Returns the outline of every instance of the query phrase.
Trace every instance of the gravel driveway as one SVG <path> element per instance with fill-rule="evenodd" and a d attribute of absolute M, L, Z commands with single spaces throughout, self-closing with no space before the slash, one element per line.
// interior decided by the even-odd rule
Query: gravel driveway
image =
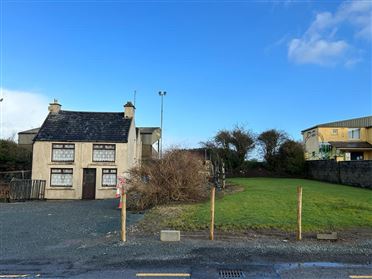
<path fill-rule="evenodd" d="M 110 243 L 111 239 L 120 229 L 120 210 L 117 208 L 118 204 L 118 200 L 113 199 L 109 200 L 93 200 L 87 201 L 83 200 L 73 201 L 41 201 L 14 203 L 0 203 L 0 259 L 20 259 L 60 257 L 64 258 L 71 253 L 75 254 L 80 249 L 88 247 L 95 247 L 99 245 L 106 245 Z M 127 225 L 130 226 L 141 219 L 144 215 L 128 213 Z"/>

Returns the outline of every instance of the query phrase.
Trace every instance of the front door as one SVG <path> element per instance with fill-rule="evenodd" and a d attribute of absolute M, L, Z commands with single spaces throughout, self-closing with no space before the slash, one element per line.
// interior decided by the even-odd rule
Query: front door
<path fill-rule="evenodd" d="M 83 169 L 83 182 L 82 199 L 95 199 L 96 181 L 96 169 L 92 168 L 87 168 Z"/>

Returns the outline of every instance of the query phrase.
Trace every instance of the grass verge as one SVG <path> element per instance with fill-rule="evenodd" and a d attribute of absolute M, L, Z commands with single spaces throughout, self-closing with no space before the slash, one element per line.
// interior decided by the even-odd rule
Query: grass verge
<path fill-rule="evenodd" d="M 293 231 L 296 227 L 296 215 L 297 201 L 296 186 L 303 186 L 303 232 L 319 232 L 339 229 L 372 228 L 372 190 L 326 183 L 311 180 L 297 179 L 261 178 L 237 178 L 228 180 L 230 183 L 242 186 L 243 190 L 220 196 L 216 201 L 216 212 L 215 221 L 216 229 L 224 231 L 241 231 L 249 229 L 278 229 L 284 231 Z M 210 203 L 205 203 L 165 206 L 153 210 L 148 213 L 145 219 L 154 221 L 163 228 L 179 229 L 188 231 L 201 230 L 208 228 L 210 217 Z"/>

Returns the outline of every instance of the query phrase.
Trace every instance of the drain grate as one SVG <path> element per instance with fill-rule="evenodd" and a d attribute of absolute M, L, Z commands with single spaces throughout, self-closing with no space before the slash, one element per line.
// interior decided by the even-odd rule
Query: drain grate
<path fill-rule="evenodd" d="M 219 277 L 222 278 L 243 278 L 245 277 L 243 272 L 241 270 L 237 269 L 222 269 L 224 270 L 219 270 Z"/>

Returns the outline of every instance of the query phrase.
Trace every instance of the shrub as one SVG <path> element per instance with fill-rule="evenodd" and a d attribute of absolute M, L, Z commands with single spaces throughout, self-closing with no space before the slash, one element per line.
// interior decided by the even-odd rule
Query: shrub
<path fill-rule="evenodd" d="M 142 210 L 150 208 L 157 205 L 161 205 L 176 202 L 191 202 L 202 201 L 208 197 L 207 182 L 207 176 L 205 171 L 205 167 L 199 157 L 186 151 L 180 150 L 172 150 L 165 153 L 162 159 L 147 162 L 141 166 L 131 169 L 130 174 L 130 179 L 129 183 L 131 187 L 128 192 L 128 205 L 131 209 Z"/>
<path fill-rule="evenodd" d="M 28 170 L 31 169 L 32 159 L 32 152 L 26 149 L 19 146 L 18 144 L 11 140 L 0 140 L 0 171 Z"/>
<path fill-rule="evenodd" d="M 291 140 L 286 140 L 280 147 L 278 156 L 280 161 L 280 168 L 285 172 L 291 175 L 303 175 L 304 173 L 305 167 L 304 148 L 302 144 L 298 142 Z"/>

